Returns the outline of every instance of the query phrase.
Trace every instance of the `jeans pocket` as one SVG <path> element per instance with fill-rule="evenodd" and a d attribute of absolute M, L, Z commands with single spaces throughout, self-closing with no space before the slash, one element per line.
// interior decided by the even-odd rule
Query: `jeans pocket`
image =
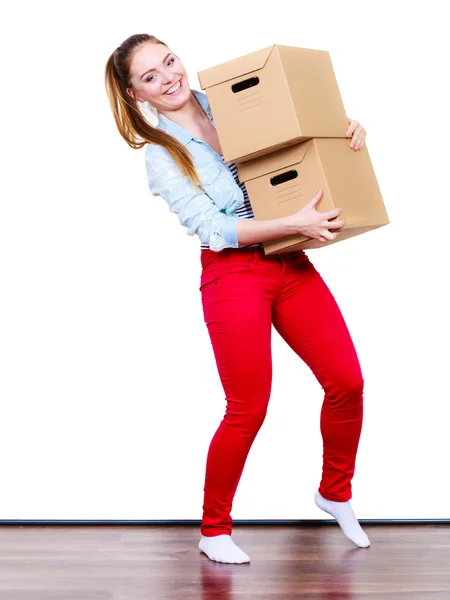
<path fill-rule="evenodd" d="M 203 308 L 204 320 L 207 326 L 219 326 L 223 319 L 221 308 L 223 302 L 229 304 L 229 302 L 235 302 L 238 295 L 240 279 L 244 277 L 250 270 L 253 263 L 252 258 L 248 256 L 244 256 L 234 257 L 233 260 L 225 259 L 218 263 L 215 261 L 202 269 L 200 290 Z"/>
<path fill-rule="evenodd" d="M 202 268 L 200 284 L 200 291 L 203 291 L 208 285 L 215 284 L 224 279 L 233 276 L 245 273 L 249 270 L 252 264 L 252 260 L 251 257 L 245 256 L 228 256 L 225 258 L 219 258 L 211 262 Z"/>

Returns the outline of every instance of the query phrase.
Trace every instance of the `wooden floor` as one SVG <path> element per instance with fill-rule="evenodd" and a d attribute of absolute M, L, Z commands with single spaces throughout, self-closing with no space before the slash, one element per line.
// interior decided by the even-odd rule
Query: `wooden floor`
<path fill-rule="evenodd" d="M 369 549 L 358 549 L 348 542 L 336 525 L 312 527 L 233 526 L 233 539 L 251 557 L 251 563 L 242 565 L 219 564 L 209 560 L 198 548 L 200 535 L 198 527 L 132 526 L 41 526 L 0 526 L 0 600 L 165 600 L 254 599 L 365 600 L 450 600 L 450 525 L 375 525 L 363 527 L 373 543 Z"/>

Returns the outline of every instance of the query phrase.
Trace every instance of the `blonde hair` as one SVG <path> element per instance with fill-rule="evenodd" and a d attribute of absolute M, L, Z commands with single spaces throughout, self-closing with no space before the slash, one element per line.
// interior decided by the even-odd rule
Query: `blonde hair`
<path fill-rule="evenodd" d="M 127 38 L 111 55 L 107 61 L 105 71 L 105 84 L 108 97 L 115 121 L 120 134 L 133 149 L 139 149 L 148 143 L 160 145 L 168 152 L 183 174 L 187 176 L 195 186 L 202 187 L 191 155 L 184 145 L 172 136 L 152 125 L 145 119 L 135 99 L 130 97 L 126 90 L 130 86 L 129 79 L 131 61 L 136 50 L 145 43 L 166 44 L 154 36 L 147 34 L 136 34 Z"/>

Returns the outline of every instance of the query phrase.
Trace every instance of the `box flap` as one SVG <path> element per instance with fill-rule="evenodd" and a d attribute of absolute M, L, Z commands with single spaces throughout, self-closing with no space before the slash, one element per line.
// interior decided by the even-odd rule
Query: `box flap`
<path fill-rule="evenodd" d="M 263 68 L 276 45 L 272 45 L 263 49 L 220 64 L 202 71 L 198 72 L 199 81 L 202 89 L 206 89 L 215 85 Z"/>
<path fill-rule="evenodd" d="M 238 175 L 241 183 L 245 183 L 251 180 L 283 169 L 287 169 L 295 164 L 301 163 L 304 159 L 308 151 L 312 146 L 314 140 L 309 140 L 293 146 L 273 153 L 260 158 L 249 161 L 238 165 Z"/>

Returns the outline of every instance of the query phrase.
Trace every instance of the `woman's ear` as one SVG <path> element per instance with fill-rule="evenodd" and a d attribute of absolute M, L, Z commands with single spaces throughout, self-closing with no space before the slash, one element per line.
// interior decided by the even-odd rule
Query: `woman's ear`
<path fill-rule="evenodd" d="M 138 102 L 144 102 L 146 101 L 142 98 L 134 94 L 133 90 L 130 88 L 126 88 L 126 91 L 129 96 L 134 100 Z"/>

